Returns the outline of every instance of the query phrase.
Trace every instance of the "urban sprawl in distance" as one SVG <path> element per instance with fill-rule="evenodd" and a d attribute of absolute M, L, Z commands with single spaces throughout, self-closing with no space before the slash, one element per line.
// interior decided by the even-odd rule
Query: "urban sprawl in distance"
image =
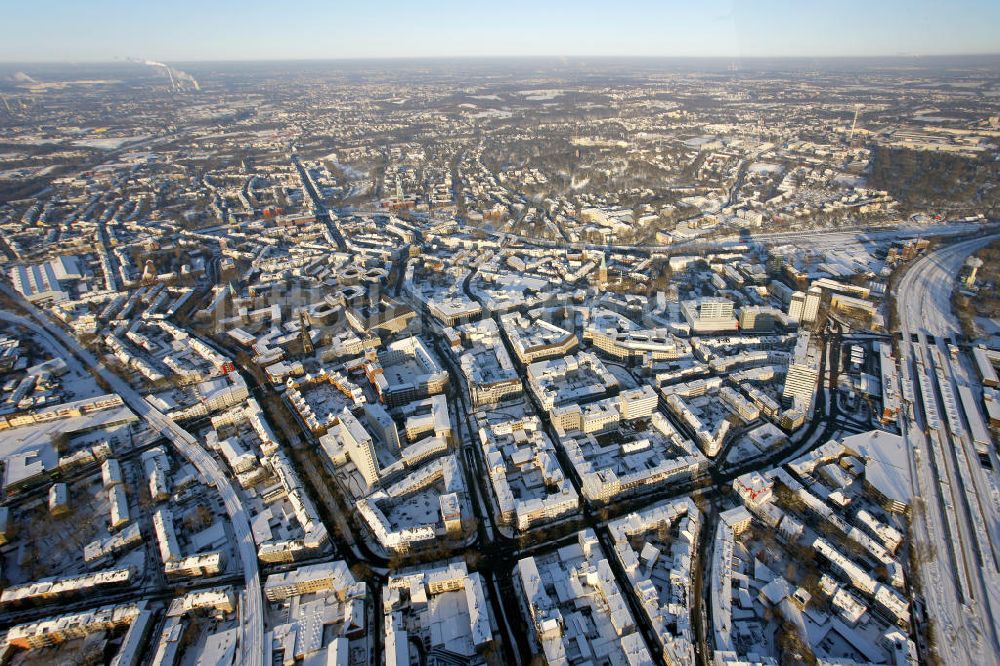
<path fill-rule="evenodd" d="M 430 666 L 726 665 L 995 664 L 1000 653 L 1000 289 L 1000 73 L 995 58 L 831 61 L 509 60 L 48 65 L 0 67 L 0 661 L 12 664 Z"/>

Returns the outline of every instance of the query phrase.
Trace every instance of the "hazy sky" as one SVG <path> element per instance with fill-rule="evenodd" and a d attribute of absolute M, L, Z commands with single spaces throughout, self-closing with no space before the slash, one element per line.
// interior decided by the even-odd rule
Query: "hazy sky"
<path fill-rule="evenodd" d="M 380 57 L 542 55 L 721 56 L 725 57 L 932 54 L 979 54 L 1000 52 L 1000 0 L 442 0 L 438 1 L 402 0 L 285 0 L 0 0 L 0 61 L 104 61 L 132 57 L 171 61 Z"/>

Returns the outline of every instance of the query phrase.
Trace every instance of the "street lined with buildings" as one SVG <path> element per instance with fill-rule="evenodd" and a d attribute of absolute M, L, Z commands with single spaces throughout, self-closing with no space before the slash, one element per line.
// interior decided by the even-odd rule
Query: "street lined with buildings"
<path fill-rule="evenodd" d="M 1000 80 L 989 67 L 922 59 L 899 71 L 864 63 L 811 63 L 801 69 L 686 67 L 570 61 L 543 61 L 411 62 L 169 64 L 129 61 L 82 70 L 55 65 L 0 77 L 0 573 L 0 662 L 152 664 L 418 666 L 581 665 L 994 664 L 1000 651 L 1000 465 L 995 438 L 1000 422 L 998 155 L 1000 151 Z"/>

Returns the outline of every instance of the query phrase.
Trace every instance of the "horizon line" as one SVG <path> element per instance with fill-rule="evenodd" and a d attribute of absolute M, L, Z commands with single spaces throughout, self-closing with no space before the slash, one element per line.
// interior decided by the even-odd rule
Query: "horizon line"
<path fill-rule="evenodd" d="M 911 60 L 954 58 L 983 58 L 1000 57 L 1000 51 L 993 52 L 955 53 L 883 53 L 863 54 L 743 55 L 619 54 L 535 54 L 515 55 L 511 54 L 461 55 L 393 55 L 293 57 L 253 58 L 157 59 L 165 62 L 210 64 L 215 63 L 337 62 L 390 61 L 495 60 L 548 60 L 589 59 L 608 60 L 621 59 L 644 60 L 712 60 L 716 61 L 803 60 L 821 60 L 838 61 L 872 59 Z M 100 59 L 11 60 L 0 59 L 0 65 L 60 65 L 143 64 L 134 56 Z"/>

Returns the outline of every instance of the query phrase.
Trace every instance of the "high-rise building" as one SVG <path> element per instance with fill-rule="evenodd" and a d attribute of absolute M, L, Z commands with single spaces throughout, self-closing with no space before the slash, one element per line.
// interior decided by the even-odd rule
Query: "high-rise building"
<path fill-rule="evenodd" d="M 738 329 L 739 323 L 734 314 L 734 305 L 732 301 L 719 297 L 707 297 L 694 300 L 683 301 L 682 306 L 682 313 L 693 331 L 697 333 L 706 332 L 733 331 Z"/>
<path fill-rule="evenodd" d="M 810 347 L 810 337 L 807 332 L 800 335 L 794 351 L 792 360 L 789 365 L 782 395 L 783 400 L 788 404 L 792 404 L 797 400 L 803 411 L 807 411 L 813 400 L 819 377 L 819 369 L 818 356 Z"/>
<path fill-rule="evenodd" d="M 806 297 L 804 293 L 800 291 L 795 291 L 791 296 L 788 308 L 788 316 L 790 320 L 797 322 L 801 321 L 803 315 Z"/>
<path fill-rule="evenodd" d="M 703 298 L 698 304 L 698 315 L 700 319 L 711 320 L 725 319 L 733 316 L 734 307 L 732 302 L 723 298 Z"/>
<path fill-rule="evenodd" d="M 810 287 L 805 297 L 801 320 L 804 323 L 812 323 L 816 321 L 819 311 L 822 295 L 822 290 L 818 287 Z"/>
<path fill-rule="evenodd" d="M 740 328 L 745 331 L 773 331 L 778 323 L 781 321 L 781 313 L 776 308 L 759 306 L 748 306 L 741 309 L 740 314 Z"/>
<path fill-rule="evenodd" d="M 329 430 L 334 435 L 369 487 L 374 486 L 380 478 L 380 467 L 377 457 L 372 437 L 360 422 L 349 412 L 345 410 L 339 417 L 339 423 Z"/>
<path fill-rule="evenodd" d="M 366 403 L 363 408 L 365 416 L 369 423 L 374 428 L 381 439 L 390 449 L 398 452 L 401 448 L 398 430 L 394 421 L 384 407 L 378 403 Z"/>

